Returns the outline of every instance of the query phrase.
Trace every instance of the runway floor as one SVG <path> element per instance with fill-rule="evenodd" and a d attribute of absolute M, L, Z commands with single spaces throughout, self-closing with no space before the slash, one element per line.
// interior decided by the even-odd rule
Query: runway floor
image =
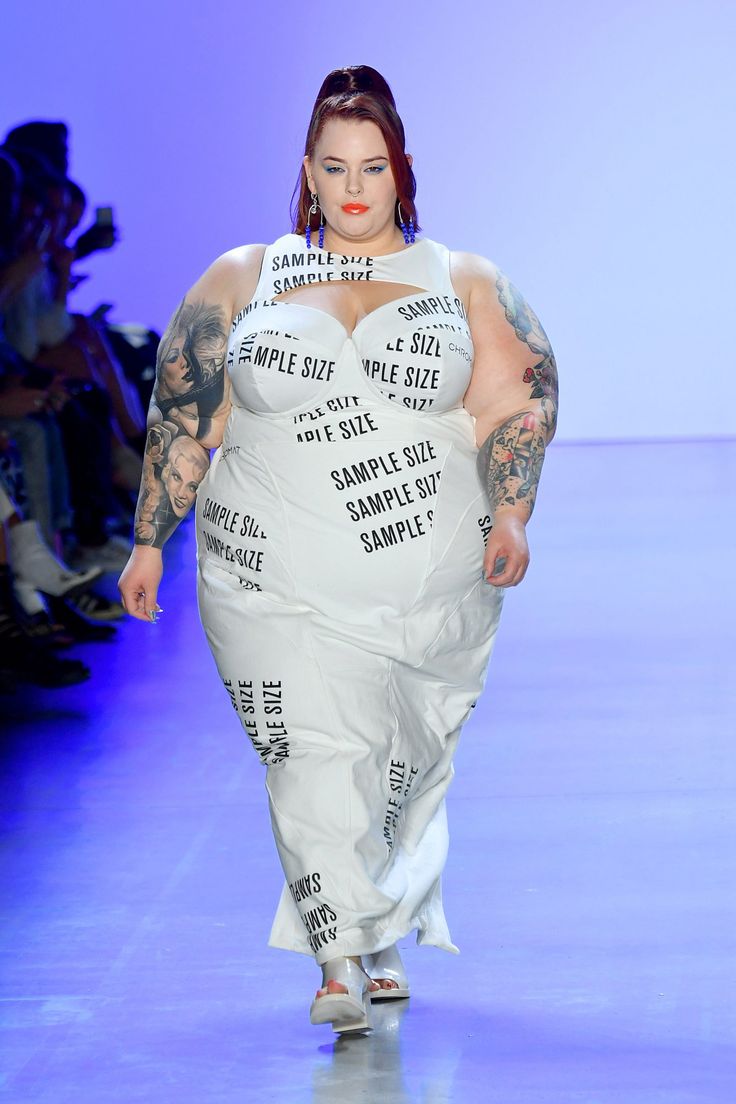
<path fill-rule="evenodd" d="M 552 446 L 530 535 L 533 560 L 525 583 L 509 592 L 486 691 L 463 733 L 449 803 L 451 847 L 444 883 L 445 908 L 460 957 L 402 941 L 414 994 L 408 1004 L 379 1007 L 374 1035 L 336 1041 L 329 1027 L 310 1026 L 307 1008 L 320 978 L 312 960 L 265 946 L 282 879 L 267 814 L 262 769 L 244 737 L 218 679 L 196 616 L 191 524 L 169 544 L 160 624 L 124 623 L 117 643 L 77 649 L 93 666 L 93 680 L 81 687 L 0 700 L 5 717 L 2 823 L 0 1098 L 16 1104 L 283 1104 L 415 1104 L 706 1104 L 736 1100 L 736 815 L 735 684 L 736 441 Z"/>

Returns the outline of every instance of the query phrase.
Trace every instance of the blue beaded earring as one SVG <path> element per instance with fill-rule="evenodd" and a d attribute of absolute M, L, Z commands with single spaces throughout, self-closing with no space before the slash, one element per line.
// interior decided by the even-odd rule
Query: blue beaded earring
<path fill-rule="evenodd" d="M 398 207 L 399 223 L 404 236 L 404 240 L 406 244 L 414 244 L 415 240 L 415 233 L 413 216 L 409 216 L 409 221 L 408 228 L 402 217 L 402 214 L 400 201 L 398 201 Z"/>
<path fill-rule="evenodd" d="M 320 221 L 318 239 L 318 246 L 321 250 L 324 246 L 324 234 L 325 230 L 323 213 L 320 205 L 319 206 L 316 193 L 311 193 L 312 205 L 309 210 L 305 230 L 305 237 L 307 249 L 311 248 L 311 221 L 312 215 L 316 214 L 319 207 L 320 215 Z"/>

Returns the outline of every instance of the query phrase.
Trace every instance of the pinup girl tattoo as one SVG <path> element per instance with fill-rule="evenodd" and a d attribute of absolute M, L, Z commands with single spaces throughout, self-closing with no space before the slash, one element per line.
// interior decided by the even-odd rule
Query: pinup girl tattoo
<path fill-rule="evenodd" d="M 212 415 L 222 402 L 224 387 L 224 370 L 228 328 L 223 310 L 212 304 L 185 302 L 178 307 L 160 343 L 157 360 L 155 397 L 156 405 L 163 416 L 197 439 L 203 439 L 210 430 Z"/>
<path fill-rule="evenodd" d="M 184 300 L 176 311 L 160 342 L 157 356 L 156 379 L 148 417 L 148 432 L 144 457 L 141 490 L 135 520 L 135 542 L 161 548 L 175 527 L 192 507 L 198 487 L 208 470 L 210 461 L 206 439 L 212 427 L 212 420 L 223 404 L 225 363 L 228 327 L 224 311 L 216 305 Z"/>
<path fill-rule="evenodd" d="M 547 443 L 552 439 L 556 426 L 558 389 L 556 362 L 547 336 L 536 315 L 512 283 L 504 275 L 499 275 L 496 285 L 499 300 L 504 308 L 506 319 L 513 327 L 516 335 L 539 359 L 524 371 L 523 382 L 530 386 L 529 409 L 513 415 L 494 430 L 488 441 L 487 489 L 494 512 L 500 506 L 526 506 L 530 517 L 533 510 Z"/>

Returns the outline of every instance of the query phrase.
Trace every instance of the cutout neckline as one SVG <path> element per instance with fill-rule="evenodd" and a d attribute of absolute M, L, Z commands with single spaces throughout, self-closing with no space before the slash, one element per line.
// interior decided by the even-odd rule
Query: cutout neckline
<path fill-rule="evenodd" d="M 317 313 L 329 319 L 342 329 L 347 339 L 352 341 L 360 327 L 378 313 L 391 306 L 414 299 L 421 295 L 432 294 L 428 289 L 416 289 L 407 295 L 393 298 L 375 308 L 359 319 L 351 332 L 334 314 L 321 308 L 285 299 L 271 298 L 270 303 L 300 308 Z"/>

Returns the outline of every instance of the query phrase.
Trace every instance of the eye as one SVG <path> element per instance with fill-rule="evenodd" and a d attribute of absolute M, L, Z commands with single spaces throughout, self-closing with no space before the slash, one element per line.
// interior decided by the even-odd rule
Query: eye
<path fill-rule="evenodd" d="M 371 166 L 366 170 L 370 173 L 375 173 L 377 174 L 383 172 L 386 166 Z"/>
<path fill-rule="evenodd" d="M 332 174 L 343 171 L 340 166 L 325 166 L 325 170 L 328 174 Z"/>

